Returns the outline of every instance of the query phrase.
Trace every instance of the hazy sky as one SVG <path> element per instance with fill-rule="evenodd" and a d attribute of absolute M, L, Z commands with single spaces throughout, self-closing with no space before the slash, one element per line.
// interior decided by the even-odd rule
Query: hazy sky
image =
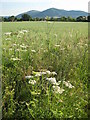
<path fill-rule="evenodd" d="M 8 16 L 9 15 L 16 15 L 21 13 L 26 12 L 30 10 L 37 10 L 41 11 L 46 9 L 54 7 L 55 8 L 69 10 L 80 10 L 88 12 L 88 4 L 89 0 L 0 0 L 0 15 Z"/>

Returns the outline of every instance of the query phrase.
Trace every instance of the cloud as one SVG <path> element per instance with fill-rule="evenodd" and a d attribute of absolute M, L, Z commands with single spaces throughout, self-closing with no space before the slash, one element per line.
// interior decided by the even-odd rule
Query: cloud
<path fill-rule="evenodd" d="M 77 0 L 79 1 L 75 0 L 67 0 L 69 1 L 65 0 L 52 0 L 52 6 L 53 6 L 60 9 L 73 10 L 79 10 L 88 11 L 88 0 Z"/>
<path fill-rule="evenodd" d="M 0 2 L 30 2 L 28 3 L 32 2 L 30 3 L 42 2 L 47 2 L 52 0 L 0 0 Z"/>

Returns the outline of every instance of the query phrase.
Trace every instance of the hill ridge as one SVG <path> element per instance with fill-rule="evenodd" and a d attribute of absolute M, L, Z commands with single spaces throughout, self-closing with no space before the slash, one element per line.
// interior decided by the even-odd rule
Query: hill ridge
<path fill-rule="evenodd" d="M 32 10 L 19 14 L 15 17 L 20 18 L 21 18 L 22 14 L 26 14 L 25 13 L 29 15 L 33 18 L 37 17 L 40 18 L 45 18 L 46 16 L 51 17 L 57 17 L 55 16 L 59 17 L 66 16 L 64 17 L 72 16 L 70 17 L 75 18 L 79 16 L 88 16 L 88 13 L 84 11 L 78 10 L 68 10 L 53 8 L 48 8 L 48 9 L 41 11 L 36 10 Z"/>

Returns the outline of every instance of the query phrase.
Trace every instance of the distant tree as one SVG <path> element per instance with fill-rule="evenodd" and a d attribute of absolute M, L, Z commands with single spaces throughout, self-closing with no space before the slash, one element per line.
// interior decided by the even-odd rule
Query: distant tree
<path fill-rule="evenodd" d="M 54 21 L 54 18 L 52 17 L 51 16 L 50 21 Z"/>
<path fill-rule="evenodd" d="M 3 22 L 4 21 L 4 17 L 0 17 L 0 22 Z"/>
<path fill-rule="evenodd" d="M 45 19 L 46 21 L 50 21 L 50 17 L 46 16 Z"/>
<path fill-rule="evenodd" d="M 8 22 L 8 18 L 4 17 L 4 22 Z"/>
<path fill-rule="evenodd" d="M 24 21 L 28 21 L 32 19 L 31 16 L 30 16 L 27 14 L 23 14 L 22 17 L 23 22 Z"/>
<path fill-rule="evenodd" d="M 86 22 L 88 18 L 86 17 L 88 16 L 80 16 L 76 18 L 76 21 L 79 22 Z"/>
<path fill-rule="evenodd" d="M 40 21 L 40 18 L 36 17 L 35 20 L 36 21 Z"/>
<path fill-rule="evenodd" d="M 87 17 L 88 22 L 90 22 L 90 16 Z"/>
<path fill-rule="evenodd" d="M 67 19 L 68 21 L 72 21 L 72 17 L 68 16 Z"/>
<path fill-rule="evenodd" d="M 64 16 L 60 18 L 60 21 L 67 21 L 67 18 Z"/>
<path fill-rule="evenodd" d="M 67 19 L 67 21 L 71 22 L 75 22 L 76 20 L 77 19 L 70 17 L 72 16 L 68 16 Z"/>
<path fill-rule="evenodd" d="M 15 21 L 16 17 L 15 19 L 15 16 L 10 16 L 9 18 L 8 16 L 8 21 L 13 21 L 11 22 Z"/>

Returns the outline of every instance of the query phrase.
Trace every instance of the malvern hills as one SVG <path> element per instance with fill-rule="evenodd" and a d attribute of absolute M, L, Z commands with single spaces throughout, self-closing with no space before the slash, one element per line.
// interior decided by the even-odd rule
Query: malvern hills
<path fill-rule="evenodd" d="M 20 17 L 24 14 L 27 14 L 31 16 L 33 18 L 37 18 L 35 17 L 41 18 L 45 18 L 46 16 L 51 17 L 55 17 L 59 18 L 63 16 L 68 17 L 69 16 L 73 18 L 76 18 L 80 16 L 88 16 L 88 13 L 83 11 L 78 11 L 80 10 L 76 11 L 78 10 L 73 10 L 67 11 L 67 10 L 52 8 L 50 8 L 43 11 L 39 11 L 35 10 L 28 11 L 24 13 L 22 13 L 16 16 L 18 18 L 22 18 Z"/>

